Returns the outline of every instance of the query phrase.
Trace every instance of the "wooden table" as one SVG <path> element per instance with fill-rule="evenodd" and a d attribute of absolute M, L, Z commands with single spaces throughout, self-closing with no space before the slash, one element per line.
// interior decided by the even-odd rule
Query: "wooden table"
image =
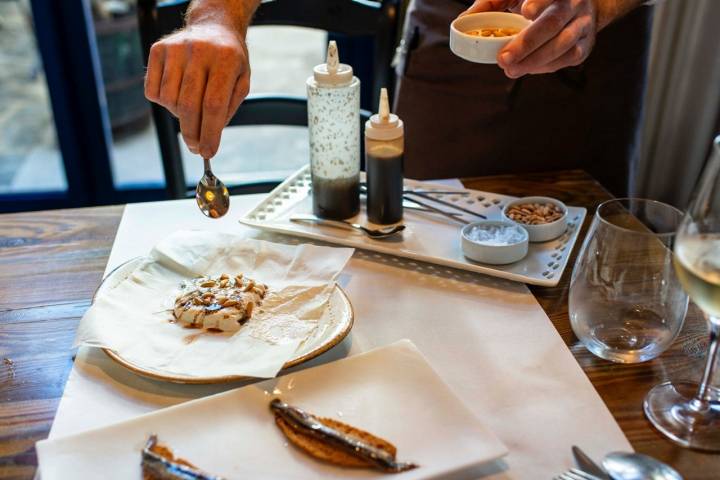
<path fill-rule="evenodd" d="M 71 346 L 78 321 L 86 309 L 103 273 L 123 210 L 121 206 L 0 215 L 0 479 L 32 479 L 36 467 L 35 442 L 47 436 L 73 360 Z M 577 247 L 560 284 L 553 288 L 531 287 L 532 291 L 588 376 L 636 450 L 656 457 L 673 465 L 688 479 L 707 479 L 720 477 L 720 456 L 678 448 L 655 431 L 642 414 L 642 399 L 652 386 L 668 379 L 699 379 L 707 345 L 705 324 L 697 309 L 692 305 L 681 334 L 670 350 L 654 361 L 632 365 L 613 364 L 594 357 L 576 339 L 570 327 L 568 315 L 568 291 L 571 268 L 577 251 Z M 582 170 L 541 174 L 474 178 L 463 181 L 467 187 L 516 196 L 545 195 L 556 197 L 569 204 L 588 207 L 590 212 L 583 229 L 588 227 L 596 205 L 612 196 Z"/>

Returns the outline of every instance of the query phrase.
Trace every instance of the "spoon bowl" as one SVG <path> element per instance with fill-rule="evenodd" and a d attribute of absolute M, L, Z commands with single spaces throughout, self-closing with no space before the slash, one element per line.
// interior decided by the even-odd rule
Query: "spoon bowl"
<path fill-rule="evenodd" d="M 635 453 L 613 452 L 606 455 L 602 462 L 603 467 L 613 479 L 620 480 L 682 480 L 682 476 L 671 467 L 649 456 Z"/>
<path fill-rule="evenodd" d="M 374 229 L 371 229 L 364 226 L 355 224 L 354 227 L 358 228 L 364 232 L 368 236 L 372 238 L 377 238 L 377 239 L 389 237 L 401 232 L 405 229 L 405 225 L 402 224 Z"/>
<path fill-rule="evenodd" d="M 196 189 L 196 199 L 198 206 L 203 214 L 211 218 L 216 219 L 225 215 L 229 209 L 230 198 L 228 188 L 213 173 L 211 169 L 209 159 L 204 158 L 204 175 L 198 183 Z"/>

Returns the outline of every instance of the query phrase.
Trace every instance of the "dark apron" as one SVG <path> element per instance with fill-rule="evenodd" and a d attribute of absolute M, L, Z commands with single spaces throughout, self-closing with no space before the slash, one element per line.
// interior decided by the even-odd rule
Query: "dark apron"
<path fill-rule="evenodd" d="M 583 65 L 564 69 L 551 74 L 525 76 L 518 80 L 508 79 L 498 66 L 468 63 L 453 54 L 448 45 L 449 23 L 472 2 L 456 0 L 416 0 L 408 15 L 404 37 L 404 54 L 399 63 L 396 109 L 406 126 L 405 175 L 410 178 L 460 177 L 582 168 L 590 173 L 616 195 L 627 193 L 629 175 L 637 149 L 636 141 L 645 86 L 651 14 L 650 7 L 641 7 L 601 32 L 592 53 Z"/>

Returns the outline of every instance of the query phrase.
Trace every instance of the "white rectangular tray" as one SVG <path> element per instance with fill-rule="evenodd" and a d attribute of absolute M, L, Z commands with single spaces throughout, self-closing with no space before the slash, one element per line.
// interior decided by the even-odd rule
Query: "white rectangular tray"
<path fill-rule="evenodd" d="M 398 239 L 374 240 L 358 234 L 335 228 L 309 224 L 294 223 L 289 220 L 291 215 L 301 213 L 312 213 L 311 182 L 309 167 L 305 166 L 291 176 L 271 192 L 267 197 L 240 219 L 240 223 L 265 230 L 323 241 L 480 273 L 534 285 L 555 286 L 560 280 L 586 214 L 586 208 L 568 206 L 568 229 L 561 237 L 547 242 L 530 244 L 528 255 L 520 261 L 506 265 L 492 265 L 475 262 L 464 257 L 460 244 L 460 224 L 437 214 L 405 209 L 403 222 L 407 228 Z M 441 200 L 454 202 L 473 211 L 486 215 L 488 219 L 500 219 L 502 209 L 507 202 L 517 198 L 493 193 L 442 186 L 410 180 L 404 180 L 407 187 L 439 191 L 457 190 L 470 192 L 469 196 L 435 195 Z M 366 214 L 362 211 L 354 221 L 363 224 L 367 223 Z M 479 220 L 470 215 L 463 215 L 467 220 Z M 441 207 L 450 212 L 450 207 Z"/>

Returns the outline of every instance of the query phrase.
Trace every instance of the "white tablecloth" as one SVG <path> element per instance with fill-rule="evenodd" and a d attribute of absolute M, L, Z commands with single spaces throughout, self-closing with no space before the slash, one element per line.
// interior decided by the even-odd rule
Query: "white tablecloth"
<path fill-rule="evenodd" d="M 611 450 L 631 450 L 628 441 L 540 306 L 524 285 L 358 250 L 338 281 L 346 289 L 355 308 L 355 325 L 350 335 L 340 345 L 301 368 L 355 354 L 408 337 L 414 342 L 455 392 L 506 444 L 511 452 L 504 460 L 488 465 L 486 479 L 548 479 L 573 465 L 569 448 L 575 443 L 597 458 Z M 98 349 L 80 349 L 71 373 L 50 436 L 55 437 L 109 424 L 150 411 L 241 385 L 183 386 L 144 379 L 115 364 Z M 146 254 L 157 241 L 175 230 L 193 228 L 234 232 L 268 240 L 298 243 L 299 239 L 266 234 L 240 226 L 235 219 L 259 201 L 259 196 L 233 197 L 229 216 L 216 221 L 202 217 L 192 200 L 127 205 L 105 272 L 134 257 Z M 417 432 L 429 436 L 433 432 Z"/>

